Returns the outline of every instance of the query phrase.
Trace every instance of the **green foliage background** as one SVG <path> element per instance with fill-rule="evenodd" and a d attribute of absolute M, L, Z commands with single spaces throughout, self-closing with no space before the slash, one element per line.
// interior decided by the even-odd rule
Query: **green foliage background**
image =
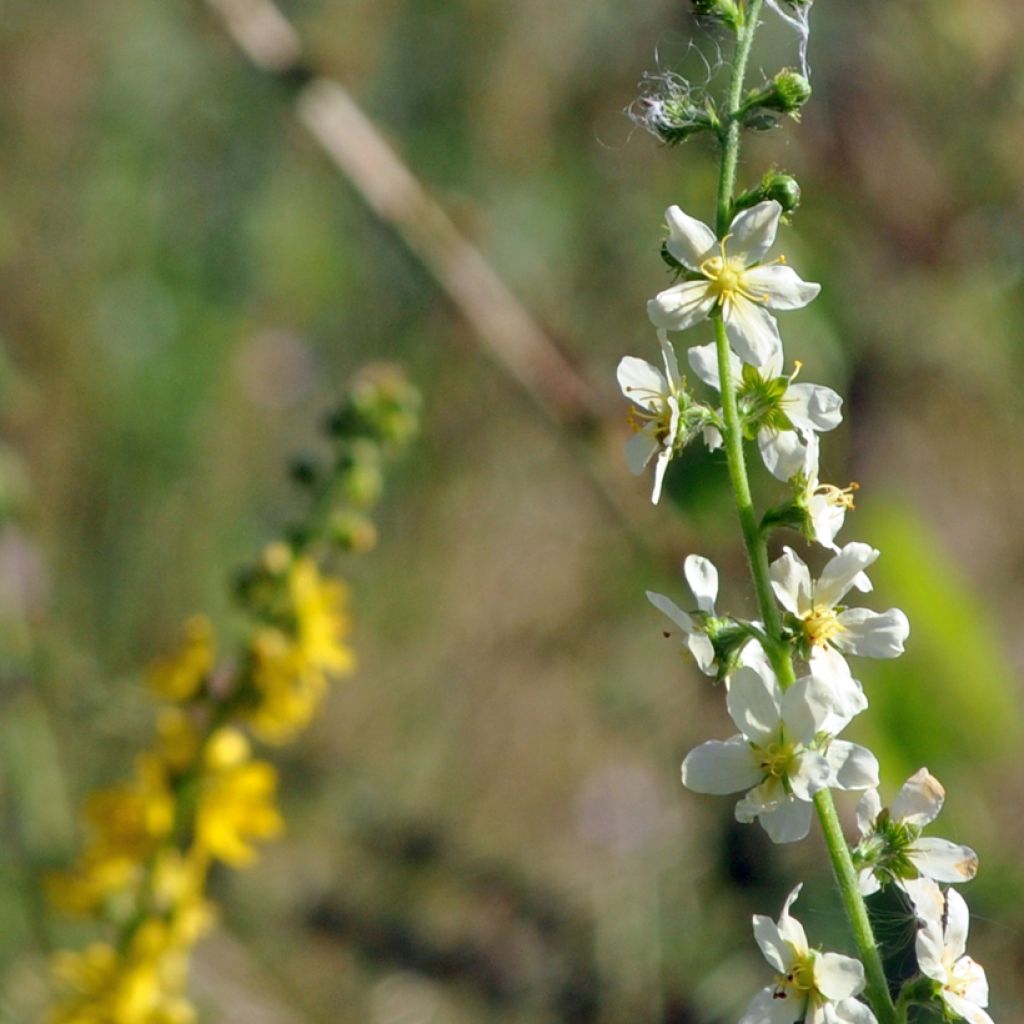
<path fill-rule="evenodd" d="M 361 672 L 340 687 L 305 741 L 281 754 L 289 835 L 246 874 L 218 879 L 223 928 L 199 952 L 195 990 L 206 1021 L 395 1024 L 732 1021 L 766 976 L 746 926 L 750 912 L 773 913 L 795 879 L 808 879 L 803 915 L 815 939 L 843 945 L 843 926 L 816 841 L 782 851 L 729 822 L 729 803 L 682 792 L 677 764 L 691 745 L 728 730 L 719 695 L 663 640 L 645 588 L 681 595 L 680 557 L 697 549 L 738 582 L 744 570 L 720 461 L 695 454 L 669 480 L 676 503 L 651 512 L 638 480 L 631 532 L 600 498 L 590 473 L 594 458 L 622 475 L 616 446 L 584 458 L 489 361 L 422 268 L 366 209 L 294 120 L 285 94 L 245 63 L 201 3 L 9 0 L 0 9 L 0 402 L 6 442 L 0 462 L 0 1021 L 29 1022 L 43 999 L 46 950 L 85 935 L 42 914 L 38 877 L 75 850 L 75 807 L 90 788 L 120 775 L 152 729 L 139 666 L 171 644 L 186 614 L 203 609 L 230 628 L 227 573 L 281 524 L 295 500 L 282 475 L 286 456 L 315 442 L 317 420 L 356 367 L 376 358 L 400 360 L 426 394 L 425 438 L 393 479 L 378 552 L 352 566 Z M 802 121 L 749 143 L 740 176 L 748 185 L 772 162 L 798 175 L 806 196 L 785 249 L 823 298 L 785 323 L 788 355 L 847 396 L 847 423 L 823 444 L 829 478 L 863 485 L 844 536 L 880 546 L 875 605 L 905 607 L 914 626 L 906 658 L 860 671 L 874 706 L 853 732 L 879 752 L 888 792 L 925 763 L 949 790 L 938 833 L 973 844 L 983 867 L 970 889 L 974 955 L 989 968 L 996 1021 L 1024 1020 L 1020 685 L 1024 656 L 1023 188 L 1024 16 L 1017 0 L 819 2 L 812 22 L 813 99 Z M 678 1 L 294 0 L 286 5 L 320 68 L 343 82 L 600 391 L 614 432 L 625 413 L 613 386 L 618 357 L 656 352 L 643 303 L 667 279 L 656 249 L 664 207 L 673 202 L 711 218 L 714 153 L 700 141 L 666 151 L 622 117 L 644 69 L 716 70 L 716 39 Z M 776 22 L 754 62 L 770 71 L 793 58 L 793 40 Z M 727 598 L 749 611 L 750 598 L 732 581 Z"/>

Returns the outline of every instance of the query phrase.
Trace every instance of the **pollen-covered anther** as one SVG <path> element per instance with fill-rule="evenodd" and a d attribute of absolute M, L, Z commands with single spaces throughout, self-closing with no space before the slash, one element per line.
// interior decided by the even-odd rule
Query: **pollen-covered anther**
<path fill-rule="evenodd" d="M 837 636 L 845 631 L 844 626 L 839 622 L 837 614 L 834 608 L 817 605 L 803 618 L 802 624 L 804 633 L 809 643 L 813 646 L 826 646 Z"/>
<path fill-rule="evenodd" d="M 840 488 L 830 484 L 819 485 L 812 493 L 824 497 L 828 505 L 847 510 L 855 510 L 854 494 L 861 488 L 857 482 L 852 482 L 845 488 Z"/>
<path fill-rule="evenodd" d="M 796 757 L 796 747 L 794 743 L 781 742 L 759 750 L 759 766 L 766 776 L 781 779 L 788 777 Z"/>
<path fill-rule="evenodd" d="M 710 282 L 709 292 L 716 297 L 719 305 L 723 306 L 739 297 L 760 303 L 767 301 L 768 296 L 752 292 L 746 284 L 744 279 L 747 268 L 744 258 L 740 256 L 729 257 L 726 253 L 726 244 L 731 236 L 727 236 L 719 241 L 720 254 L 704 260 L 700 265 L 699 270 Z"/>

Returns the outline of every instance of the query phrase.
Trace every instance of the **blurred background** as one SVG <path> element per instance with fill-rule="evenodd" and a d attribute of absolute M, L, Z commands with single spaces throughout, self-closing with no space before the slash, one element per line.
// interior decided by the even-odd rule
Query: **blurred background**
<path fill-rule="evenodd" d="M 717 41 L 682 1 L 292 0 L 283 4 L 315 69 L 340 81 L 590 385 L 588 417 L 556 415 L 498 364 L 430 274 L 330 161 L 295 116 L 294 91 L 251 64 L 203 2 L 9 0 L 0 7 L 0 814 L 0 1021 L 31 1022 L 45 998 L 47 952 L 88 933 L 45 914 L 39 877 L 74 855 L 82 796 L 123 774 L 153 728 L 141 667 L 174 644 L 184 617 L 201 609 L 230 629 L 229 573 L 278 529 L 298 504 L 282 467 L 315 440 L 319 419 L 361 364 L 400 361 L 425 394 L 425 435 L 391 478 L 378 551 L 350 566 L 361 665 L 300 742 L 277 753 L 288 832 L 250 871 L 218 878 L 221 928 L 198 949 L 194 990 L 204 1020 L 253 1024 L 685 1024 L 734 1020 L 768 976 L 748 930 L 751 912 L 775 914 L 795 879 L 806 880 L 800 911 L 814 941 L 850 948 L 819 840 L 774 849 L 758 828 L 733 825 L 730 801 L 684 792 L 677 766 L 692 745 L 731 732 L 719 693 L 665 640 L 645 588 L 685 601 L 680 560 L 697 550 L 721 567 L 727 608 L 752 613 L 722 460 L 697 451 L 673 467 L 662 507 L 621 465 L 626 411 L 613 375 L 621 354 L 657 356 L 643 303 L 669 280 L 658 253 L 663 211 L 671 202 L 711 219 L 714 149 L 700 140 L 666 150 L 623 116 L 645 70 L 716 76 Z M 783 323 L 788 357 L 847 397 L 845 425 L 823 443 L 823 478 L 862 487 L 843 536 L 881 547 L 871 606 L 905 608 L 913 626 L 906 657 L 857 667 L 873 707 L 849 732 L 880 755 L 884 798 L 923 764 L 949 791 L 935 834 L 972 844 L 983 867 L 966 892 L 973 911 L 971 951 L 989 970 L 995 1020 L 1024 1021 L 1024 774 L 1020 768 L 1024 609 L 1024 149 L 1024 10 L 1017 0 L 819 3 L 812 14 L 813 99 L 802 120 L 748 141 L 739 177 L 749 186 L 772 164 L 797 174 L 805 193 L 784 250 L 823 297 Z M 770 14 L 753 62 L 768 73 L 796 60 L 794 35 Z M 898 929 L 884 939 L 894 957 L 912 940 Z"/>

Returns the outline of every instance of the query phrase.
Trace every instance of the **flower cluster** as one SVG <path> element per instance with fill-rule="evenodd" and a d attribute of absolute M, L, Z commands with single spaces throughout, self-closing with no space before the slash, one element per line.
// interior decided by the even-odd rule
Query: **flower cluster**
<path fill-rule="evenodd" d="M 131 779 L 91 794 L 84 807 L 85 848 L 71 868 L 48 879 L 51 899 L 62 911 L 102 921 L 110 935 L 78 952 L 60 952 L 52 965 L 59 992 L 47 1024 L 191 1024 L 196 1015 L 186 993 L 189 951 L 213 924 L 216 911 L 206 896 L 206 880 L 215 863 L 238 869 L 254 864 L 258 844 L 276 838 L 285 827 L 276 802 L 277 772 L 271 763 L 255 756 L 249 736 L 275 745 L 291 739 L 311 721 L 331 680 L 354 671 L 347 589 L 340 581 L 323 574 L 318 554 L 329 549 L 364 550 L 373 544 L 366 513 L 378 497 L 381 454 L 405 444 L 415 433 L 418 398 L 398 372 L 386 367 L 359 376 L 347 403 L 328 423 L 334 457 L 319 470 L 306 461 L 296 477 L 314 493 L 310 515 L 283 540 L 271 544 L 239 580 L 238 594 L 247 623 L 235 658 L 219 659 L 212 622 L 198 615 L 187 621 L 177 651 L 152 665 L 148 673 L 149 690 L 160 703 L 153 746 L 137 757 Z"/>
<path fill-rule="evenodd" d="M 901 1005 L 941 1003 L 948 1015 L 988 1024 L 985 973 L 964 953 L 968 910 L 960 893 L 937 886 L 971 880 L 977 871 L 977 856 L 965 845 L 921 834 L 941 809 L 945 791 L 923 767 L 903 786 L 888 809 L 880 804 L 878 759 L 866 748 L 840 737 L 852 720 L 868 708 L 868 697 L 855 675 L 857 658 L 891 659 L 902 655 L 911 627 L 900 609 L 875 611 L 850 598 L 873 590 L 868 572 L 881 554 L 865 542 L 837 543 L 857 485 L 842 487 L 820 482 L 820 438 L 841 424 L 843 399 L 831 388 L 798 380 L 800 362 L 787 372 L 777 314 L 806 307 L 821 289 L 798 276 L 783 256 L 770 257 L 785 209 L 775 198 L 733 199 L 731 187 L 740 131 L 753 107 L 781 110 L 771 90 L 801 84 L 787 71 L 743 99 L 742 76 L 761 2 L 724 7 L 710 2 L 699 9 L 734 30 L 744 51 L 722 120 L 723 169 L 717 232 L 675 205 L 668 208 L 663 254 L 677 277 L 646 304 L 661 350 L 661 367 L 629 355 L 619 362 L 618 381 L 632 407 L 626 461 L 635 474 L 655 462 L 653 500 L 658 503 L 672 459 L 694 441 L 725 454 L 758 599 L 758 620 L 730 616 L 717 608 L 719 575 L 707 557 L 690 554 L 683 567 L 693 600 L 685 609 L 665 594 L 647 593 L 702 672 L 721 682 L 735 735 L 702 743 L 686 755 L 681 770 L 683 784 L 700 794 L 737 794 L 734 815 L 739 822 L 758 822 L 775 843 L 796 842 L 807 836 L 817 813 L 848 906 L 861 960 L 810 948 L 802 926 L 789 913 L 801 887 L 793 889 L 777 923 L 756 915 L 754 935 L 777 978 L 752 1001 L 742 1024 L 791 1024 L 795 1021 L 889 1024 L 898 1018 L 862 898 L 895 885 L 915 923 L 918 972 L 900 996 Z M 789 496 L 758 519 L 751 502 L 745 454 L 749 442 L 770 475 L 788 486 Z M 773 561 L 768 549 L 780 529 L 794 529 L 827 554 L 817 574 L 792 547 L 781 547 Z M 830 791 L 860 791 L 858 844 L 845 842 Z M 805 35 L 810 0 L 781 0 L 769 5 Z M 685 356 L 692 380 L 683 375 L 669 332 L 685 332 L 694 339 Z M 703 329 L 714 333 L 710 344 L 698 335 Z"/>

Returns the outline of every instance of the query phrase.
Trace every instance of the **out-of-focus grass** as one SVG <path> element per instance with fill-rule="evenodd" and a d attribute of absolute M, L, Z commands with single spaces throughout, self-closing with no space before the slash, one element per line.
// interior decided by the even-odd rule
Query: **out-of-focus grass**
<path fill-rule="evenodd" d="M 219 892 L 236 946 L 212 944 L 199 982 L 208 1020 L 254 1020 L 239 990 L 319 1019 L 396 1023 L 729 1020 L 764 978 L 745 925 L 750 912 L 773 912 L 792 878 L 810 877 L 808 922 L 824 940 L 845 941 L 816 844 L 781 852 L 730 824 L 727 803 L 681 792 L 677 764 L 690 745 L 731 730 L 716 692 L 677 659 L 642 591 L 679 588 L 673 558 L 697 547 L 736 581 L 744 570 L 718 461 L 695 454 L 669 480 L 685 514 L 652 516 L 654 556 L 640 556 L 591 490 L 579 461 L 486 361 L 421 269 L 361 206 L 292 121 L 284 97 L 244 64 L 199 5 L 8 3 L 0 39 L 0 333 L 20 384 L 0 397 L 10 441 L 26 465 L 33 492 L 4 543 L 25 570 L 5 635 L 0 921 L 0 1019 L 23 1022 L 42 997 L 33 874 L 68 853 L 72 807 L 91 786 L 120 774 L 151 728 L 138 669 L 196 608 L 229 622 L 225 575 L 284 518 L 292 501 L 280 467 L 306 443 L 343 378 L 369 358 L 401 358 L 427 395 L 426 438 L 392 490 L 379 552 L 353 569 L 362 673 L 337 691 L 325 717 L 283 761 L 290 838 Z M 982 858 L 972 944 L 990 972 L 996 1019 L 1021 1016 L 1021 901 L 1018 745 L 1023 593 L 1021 361 L 1021 10 L 1012 0 L 967 7 L 926 0 L 903 6 L 817 4 L 812 54 L 816 95 L 800 126 L 752 141 L 740 175 L 746 181 L 774 161 L 799 173 L 807 199 L 785 248 L 804 274 L 825 284 L 822 300 L 785 323 L 789 356 L 848 396 L 846 426 L 824 444 L 827 475 L 864 485 L 844 535 L 880 546 L 875 606 L 904 605 L 914 626 L 906 658 L 863 673 L 874 707 L 860 727 L 880 751 L 889 787 L 926 761 L 950 790 L 939 833 L 975 844 Z M 714 60 L 714 40 L 693 26 L 682 5 L 398 0 L 342 3 L 287 4 L 323 68 L 346 82 L 525 300 L 611 395 L 620 354 L 655 352 L 642 304 L 666 279 L 655 246 L 668 203 L 709 213 L 713 170 L 707 147 L 663 150 L 620 117 L 642 69 L 684 61 L 690 37 Z M 769 70 L 791 56 L 792 41 L 776 26 L 760 61 Z M 733 582 L 727 598 L 749 610 L 749 597 Z"/>

